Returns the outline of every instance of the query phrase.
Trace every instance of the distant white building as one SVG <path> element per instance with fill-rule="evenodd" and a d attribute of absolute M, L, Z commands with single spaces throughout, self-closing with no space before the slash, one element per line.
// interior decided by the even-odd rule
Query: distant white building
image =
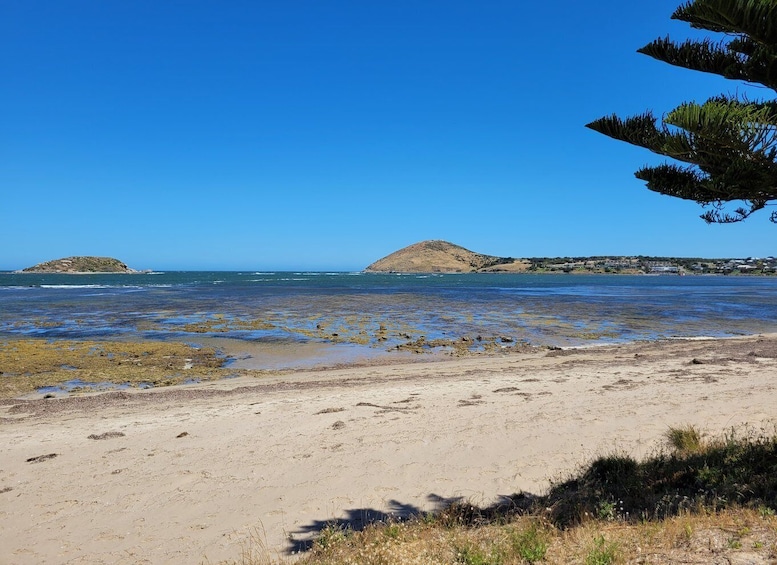
<path fill-rule="evenodd" d="M 677 266 L 669 265 L 655 265 L 650 267 L 650 273 L 665 274 L 675 274 L 679 272 L 679 268 Z"/>

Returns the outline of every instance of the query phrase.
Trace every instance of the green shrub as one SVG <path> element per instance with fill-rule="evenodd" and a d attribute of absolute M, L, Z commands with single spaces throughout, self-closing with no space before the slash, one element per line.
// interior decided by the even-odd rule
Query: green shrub
<path fill-rule="evenodd" d="M 619 455 L 610 455 L 598 459 L 565 482 L 553 483 L 548 494 L 534 502 L 538 507 L 551 509 L 548 516 L 555 525 L 563 527 L 572 526 L 589 517 L 607 520 L 617 518 L 626 521 L 666 518 L 690 511 L 706 510 L 713 511 L 740 506 L 777 510 L 777 437 L 751 436 L 739 437 L 732 433 L 719 440 L 698 443 L 698 432 L 689 432 L 687 427 L 679 437 L 687 449 L 657 454 L 641 462 Z M 698 445 L 694 451 L 688 448 Z"/>

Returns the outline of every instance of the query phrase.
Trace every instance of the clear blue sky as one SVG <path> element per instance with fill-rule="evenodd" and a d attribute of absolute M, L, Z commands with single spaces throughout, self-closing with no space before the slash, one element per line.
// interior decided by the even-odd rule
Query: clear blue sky
<path fill-rule="evenodd" d="M 330 0 L 186 0 L 0 0 L 0 195 L 0 269 L 14 269 L 67 255 L 109 255 L 140 269 L 358 269 L 403 246 L 425 239 L 445 239 L 478 252 L 515 257 L 608 254 L 699 256 L 760 256 L 776 254 L 777 229 L 762 212 L 741 225 L 706 226 L 696 204 L 650 193 L 632 172 L 661 158 L 585 129 L 586 122 L 613 112 L 625 116 L 653 108 L 659 115 L 682 102 L 747 89 L 738 83 L 665 65 L 634 51 L 658 36 L 682 38 L 692 33 L 687 25 L 668 19 L 680 0 L 628 0 L 521 2 L 514 0 Z"/>

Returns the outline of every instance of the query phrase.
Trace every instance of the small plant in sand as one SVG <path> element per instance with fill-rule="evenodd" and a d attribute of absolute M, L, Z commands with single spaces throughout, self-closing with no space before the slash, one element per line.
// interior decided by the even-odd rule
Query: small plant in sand
<path fill-rule="evenodd" d="M 594 539 L 593 545 L 585 557 L 585 565 L 609 565 L 615 562 L 617 555 L 617 545 L 609 542 L 601 535 Z"/>
<path fill-rule="evenodd" d="M 687 425 L 682 427 L 670 427 L 665 436 L 670 446 L 680 453 L 696 453 L 702 450 L 702 441 L 700 432 L 696 428 L 691 425 Z"/>
<path fill-rule="evenodd" d="M 384 527 L 384 533 L 388 538 L 393 539 L 398 539 L 402 531 L 402 525 L 397 522 L 388 522 Z"/>
<path fill-rule="evenodd" d="M 456 558 L 456 562 L 462 565 L 500 565 L 505 561 L 502 555 L 496 548 L 492 547 L 488 551 L 470 542 L 458 548 Z"/>
<path fill-rule="evenodd" d="M 516 555 L 526 562 L 533 563 L 543 560 L 547 552 L 549 537 L 547 530 L 536 522 L 532 522 L 528 527 L 519 531 L 515 532 L 511 535 L 511 541 L 512 547 Z"/>
<path fill-rule="evenodd" d="M 330 524 L 323 529 L 316 540 L 316 542 L 320 548 L 326 550 L 326 549 L 337 545 L 345 541 L 348 537 L 351 531 L 336 524 Z"/>
<path fill-rule="evenodd" d="M 597 506 L 596 517 L 601 520 L 607 521 L 611 521 L 615 519 L 616 511 L 616 506 L 614 502 L 604 501 L 600 501 Z"/>

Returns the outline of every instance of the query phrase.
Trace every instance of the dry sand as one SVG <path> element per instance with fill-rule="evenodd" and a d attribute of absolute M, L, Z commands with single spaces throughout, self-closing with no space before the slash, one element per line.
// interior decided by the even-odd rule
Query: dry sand
<path fill-rule="evenodd" d="M 482 505 L 520 490 L 536 493 L 546 490 L 550 478 L 563 476 L 595 456 L 617 450 L 639 456 L 656 449 L 668 427 L 691 423 L 714 435 L 744 424 L 772 432 L 777 418 L 777 336 L 725 340 L 665 342 L 569 351 L 543 351 L 499 357 L 478 357 L 442 362 L 346 368 L 147 391 L 0 403 L 0 563 L 211 563 L 238 558 L 243 544 L 257 534 L 275 556 L 300 547 L 329 519 L 350 519 L 357 523 L 385 512 L 403 513 L 433 509 L 444 500 L 462 496 Z"/>

